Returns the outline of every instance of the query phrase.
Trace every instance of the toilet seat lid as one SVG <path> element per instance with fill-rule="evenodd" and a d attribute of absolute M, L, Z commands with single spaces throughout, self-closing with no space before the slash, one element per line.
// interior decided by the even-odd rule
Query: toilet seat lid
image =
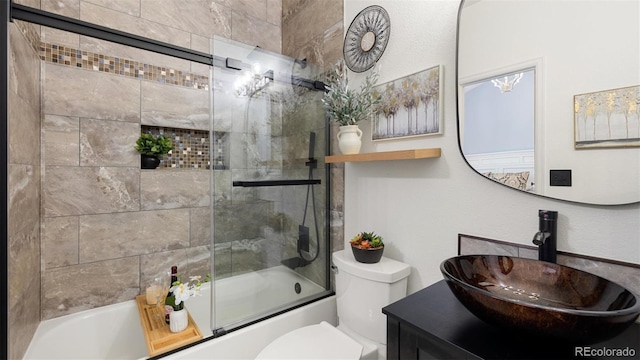
<path fill-rule="evenodd" d="M 255 359 L 359 359 L 363 349 L 362 345 L 327 322 L 323 321 L 321 323 L 300 328 L 289 332 L 279 337 L 264 348 Z"/>

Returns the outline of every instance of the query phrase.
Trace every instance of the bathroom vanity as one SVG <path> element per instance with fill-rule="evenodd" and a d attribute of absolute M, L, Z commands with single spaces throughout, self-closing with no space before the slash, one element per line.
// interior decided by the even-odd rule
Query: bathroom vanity
<path fill-rule="evenodd" d="M 596 359 L 619 358 L 637 358 L 640 354 L 640 324 L 634 323 L 622 333 L 611 339 L 595 344 L 583 344 L 573 345 L 554 342 L 546 339 L 527 336 L 496 327 L 481 320 L 466 309 L 455 297 L 448 287 L 446 281 L 442 280 L 434 284 L 385 307 L 381 310 L 387 317 L 387 359 L 536 359 L 550 359 L 583 358 Z M 624 357 L 616 355 L 610 351 L 625 351 L 634 355 Z M 598 355 L 607 351 L 610 356 Z"/>

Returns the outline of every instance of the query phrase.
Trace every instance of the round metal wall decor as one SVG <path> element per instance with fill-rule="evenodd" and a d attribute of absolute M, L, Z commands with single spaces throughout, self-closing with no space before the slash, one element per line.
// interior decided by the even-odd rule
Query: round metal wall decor
<path fill-rule="evenodd" d="M 344 42 L 343 51 L 345 63 L 350 70 L 360 73 L 370 69 L 382 55 L 388 43 L 390 32 L 390 21 L 389 16 L 386 10 L 380 6 L 376 5 L 372 5 L 362 10 L 354 19 L 347 30 Z"/>

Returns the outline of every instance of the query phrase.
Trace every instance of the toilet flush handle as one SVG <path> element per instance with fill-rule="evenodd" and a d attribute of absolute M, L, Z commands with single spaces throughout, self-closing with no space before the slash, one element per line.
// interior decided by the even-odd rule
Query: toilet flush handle
<path fill-rule="evenodd" d="M 332 264 L 331 267 L 331 269 L 334 274 L 338 274 L 339 270 L 338 267 Z"/>

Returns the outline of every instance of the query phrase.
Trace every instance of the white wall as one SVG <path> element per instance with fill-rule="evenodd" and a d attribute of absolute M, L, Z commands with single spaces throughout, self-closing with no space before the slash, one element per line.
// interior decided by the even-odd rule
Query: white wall
<path fill-rule="evenodd" d="M 529 245 L 538 225 L 538 209 L 555 210 L 559 212 L 558 239 L 559 250 L 635 263 L 640 263 L 640 204 L 609 207 L 581 205 L 539 197 L 500 186 L 476 174 L 466 164 L 458 151 L 456 122 L 455 79 L 456 24 L 459 2 L 455 0 L 380 0 L 376 1 L 344 0 L 345 30 L 358 12 L 370 5 L 378 4 L 388 11 L 391 21 L 391 35 L 389 43 L 380 61 L 380 84 L 440 64 L 444 66 L 444 135 L 378 142 L 364 141 L 361 152 L 383 151 L 415 148 L 442 147 L 442 157 L 433 159 L 381 162 L 347 163 L 345 167 L 345 248 L 349 238 L 359 231 L 375 231 L 384 236 L 386 244 L 385 255 L 412 265 L 412 274 L 409 279 L 409 291 L 414 292 L 442 279 L 439 269 L 441 261 L 457 254 L 457 237 L 459 233 L 481 236 Z M 370 138 L 370 124 L 361 124 L 363 139 Z M 351 74 L 354 87 L 363 78 L 363 74 Z"/>

